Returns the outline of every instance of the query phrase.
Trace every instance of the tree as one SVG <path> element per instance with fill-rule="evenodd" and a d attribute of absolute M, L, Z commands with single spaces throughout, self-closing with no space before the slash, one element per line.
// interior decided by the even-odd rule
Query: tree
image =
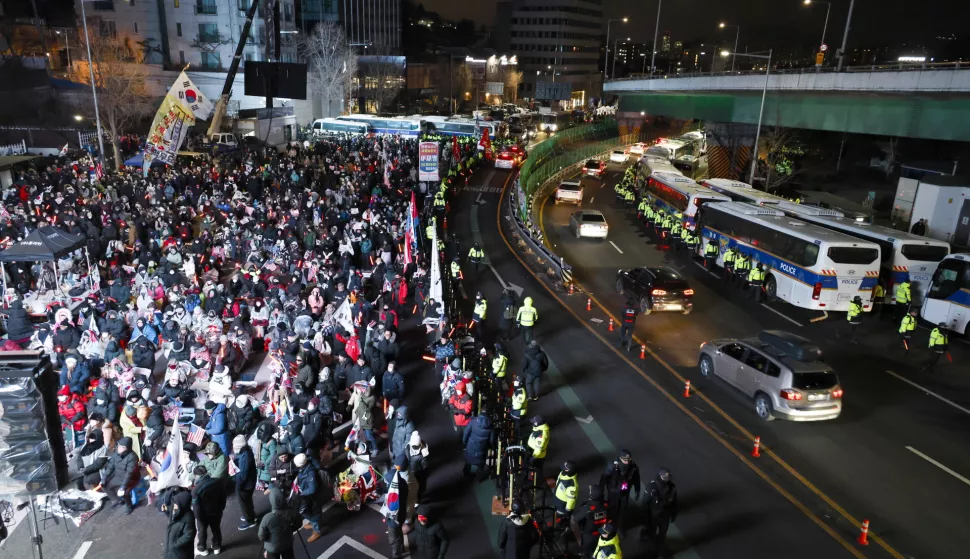
<path fill-rule="evenodd" d="M 405 83 L 404 69 L 401 58 L 393 55 L 389 46 L 385 44 L 377 44 L 370 49 L 365 61 L 361 62 L 365 95 L 373 100 L 376 114 L 380 114 L 397 98 Z"/>
<path fill-rule="evenodd" d="M 505 72 L 503 77 L 504 85 L 504 93 L 503 97 L 509 102 L 514 103 L 517 101 L 517 90 L 522 81 L 523 73 L 517 70 L 513 67 L 509 67 Z"/>
<path fill-rule="evenodd" d="M 102 122 L 109 132 L 116 168 L 120 168 L 122 161 L 118 141 L 120 135 L 126 133 L 131 125 L 152 112 L 154 105 L 147 93 L 145 79 L 147 74 L 140 49 L 134 47 L 129 41 L 113 37 L 103 37 L 93 32 L 90 36 L 90 47 L 94 81 L 97 92 L 98 110 Z M 71 77 L 75 81 L 91 85 L 91 75 L 86 58 L 75 61 Z M 93 99 L 88 99 L 87 112 L 94 115 Z M 85 47 L 85 35 L 82 30 L 79 34 L 82 52 Z"/>
<path fill-rule="evenodd" d="M 198 33 L 190 44 L 194 48 L 200 50 L 203 54 L 210 55 L 216 54 L 221 46 L 235 43 L 232 39 L 217 31 L 215 33 L 207 34 Z M 212 66 L 207 61 L 205 56 L 203 56 L 203 66 Z M 222 68 L 221 56 L 217 61 L 218 68 Z"/>
<path fill-rule="evenodd" d="M 323 103 L 324 113 L 328 118 L 342 112 L 351 90 L 353 76 L 357 73 L 358 59 L 347 43 L 342 27 L 335 23 L 328 22 L 317 26 L 310 34 L 301 38 L 298 45 L 300 55 L 308 65 L 307 84 L 309 92 Z"/>
<path fill-rule="evenodd" d="M 465 64 L 454 66 L 451 86 L 454 92 L 454 105 L 451 109 L 451 112 L 457 112 L 460 104 L 458 100 L 465 99 L 465 93 L 472 89 L 473 81 L 473 77 L 470 68 Z"/>
<path fill-rule="evenodd" d="M 761 135 L 759 155 L 763 153 L 764 159 L 760 162 L 765 169 L 765 191 L 769 192 L 789 182 L 802 171 L 797 165 L 799 159 L 804 155 L 804 151 L 797 139 L 793 130 L 781 127 L 773 127 Z"/>

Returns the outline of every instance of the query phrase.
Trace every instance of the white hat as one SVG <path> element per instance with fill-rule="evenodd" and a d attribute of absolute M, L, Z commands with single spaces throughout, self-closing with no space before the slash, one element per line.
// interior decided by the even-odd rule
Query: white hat
<path fill-rule="evenodd" d="M 296 467 L 301 468 L 306 465 L 307 459 L 306 454 L 300 453 L 295 456 L 293 462 Z"/>
<path fill-rule="evenodd" d="M 412 446 L 419 446 L 421 441 L 421 439 L 418 431 L 416 430 L 414 431 L 413 431 L 410 437 L 409 444 Z"/>

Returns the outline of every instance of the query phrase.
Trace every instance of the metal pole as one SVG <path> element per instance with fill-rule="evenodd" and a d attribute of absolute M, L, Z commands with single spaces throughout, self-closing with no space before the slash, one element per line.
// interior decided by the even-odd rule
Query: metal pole
<path fill-rule="evenodd" d="M 658 8 L 656 20 L 655 25 L 655 30 L 652 47 L 651 62 L 651 69 L 650 76 L 652 77 L 654 73 L 655 65 L 655 56 L 657 49 L 657 41 L 659 26 L 660 15 L 662 6 L 662 0 L 658 0 Z"/>
<path fill-rule="evenodd" d="M 605 92 L 605 83 L 607 79 L 607 74 L 609 53 L 609 49 L 610 27 L 613 20 L 609 20 L 607 27 L 607 33 L 605 49 L 604 65 L 603 78 L 604 90 Z"/>
<path fill-rule="evenodd" d="M 453 63 L 454 55 L 449 53 L 449 84 L 450 88 L 449 95 L 449 116 L 454 114 L 454 106 L 453 83 Z"/>
<path fill-rule="evenodd" d="M 615 70 L 616 56 L 618 39 L 614 41 L 613 58 L 611 70 L 610 74 L 615 80 Z"/>
<path fill-rule="evenodd" d="M 825 44 L 825 39 L 827 28 L 831 7 L 831 1 L 827 5 L 827 9 L 825 19 L 823 26 L 822 36 L 820 45 Z"/>
<path fill-rule="evenodd" d="M 850 4 L 846 23 L 841 47 L 839 53 L 837 68 L 837 71 L 842 71 L 845 53 L 851 22 L 854 5 L 855 0 L 850 0 Z"/>
<path fill-rule="evenodd" d="M 36 547 L 37 555 L 38 559 L 43 559 L 43 553 L 42 548 L 43 538 L 40 534 L 36 511 L 36 503 L 34 497 L 30 496 L 30 501 L 31 521 L 30 525 L 32 537 L 30 538 Z M 56 261 L 55 263 L 55 271 L 56 269 Z"/>
<path fill-rule="evenodd" d="M 734 48 L 732 56 L 732 65 L 731 70 L 733 74 L 735 67 L 736 54 L 738 46 L 739 38 L 740 26 L 738 25 L 734 27 L 736 27 L 736 39 Z"/>
<path fill-rule="evenodd" d="M 760 131 L 762 123 L 767 88 L 770 71 L 770 66 L 772 54 L 772 50 L 769 50 L 769 54 L 767 60 L 765 80 L 763 86 L 762 97 L 758 120 L 754 145 L 751 157 L 751 166 L 749 178 L 749 184 L 753 185 L 758 157 L 758 150 L 760 138 Z"/>
<path fill-rule="evenodd" d="M 89 68 L 89 77 L 90 77 L 96 121 L 99 150 L 99 157 L 104 165 L 104 151 L 102 130 L 95 83 L 88 28 L 86 21 L 86 13 L 83 0 L 81 2 L 82 19 L 85 35 Z"/>

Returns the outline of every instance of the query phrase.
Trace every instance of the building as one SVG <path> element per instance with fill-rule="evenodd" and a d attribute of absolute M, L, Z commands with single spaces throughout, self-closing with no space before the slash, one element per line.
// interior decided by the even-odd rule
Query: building
<path fill-rule="evenodd" d="M 347 39 L 351 44 L 365 46 L 369 49 L 378 49 L 380 55 L 398 54 L 401 49 L 401 0 L 339 0 L 340 20 L 344 28 Z"/>
<path fill-rule="evenodd" d="M 604 27 L 602 0 L 505 0 L 499 2 L 495 33 L 497 50 L 514 53 L 517 57 L 520 71 L 524 74 L 520 97 L 534 98 L 537 83 L 546 82 L 568 83 L 572 88 L 573 103 L 586 103 L 590 98 L 600 96 L 602 89 L 601 58 Z"/>

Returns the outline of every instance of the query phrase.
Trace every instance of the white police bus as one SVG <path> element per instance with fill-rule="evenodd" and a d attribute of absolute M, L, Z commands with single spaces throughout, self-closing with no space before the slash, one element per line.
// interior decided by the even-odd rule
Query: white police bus
<path fill-rule="evenodd" d="M 418 137 L 421 133 L 421 122 L 418 118 L 384 117 L 380 117 L 373 115 L 352 114 L 336 117 L 338 120 L 352 122 L 363 123 L 367 125 L 369 133 L 392 135 L 398 135 L 412 137 Z"/>
<path fill-rule="evenodd" d="M 719 193 L 729 197 L 733 201 L 750 203 L 756 205 L 763 206 L 767 205 L 769 206 L 789 201 L 788 199 L 758 190 L 746 183 L 722 178 L 702 179 L 699 184 Z"/>
<path fill-rule="evenodd" d="M 730 200 L 729 198 L 701 186 L 691 179 L 678 172 L 666 171 L 656 171 L 649 176 L 641 187 L 641 195 L 646 197 L 654 206 L 668 213 L 676 214 L 681 213 L 689 229 L 694 230 L 695 217 L 699 208 L 705 203 Z"/>
<path fill-rule="evenodd" d="M 326 135 L 341 134 L 364 135 L 368 134 L 368 126 L 365 122 L 360 122 L 341 120 L 334 118 L 324 118 L 315 120 L 312 124 L 310 131 L 314 134 Z"/>
<path fill-rule="evenodd" d="M 970 321 L 970 254 L 950 254 L 939 263 L 929 283 L 920 313 L 923 319 L 935 325 L 944 323 L 951 332 L 967 335 L 967 326 Z"/>
<path fill-rule="evenodd" d="M 420 121 L 425 134 L 440 134 L 448 136 L 454 136 L 481 137 L 484 129 L 488 129 L 490 138 L 494 140 L 500 136 L 501 122 L 466 119 L 453 117 L 435 116 L 423 116 Z"/>
<path fill-rule="evenodd" d="M 720 251 L 717 264 L 723 265 L 723 256 L 729 246 L 733 246 L 766 268 L 765 289 L 770 299 L 777 298 L 801 308 L 825 311 L 847 311 L 854 296 L 862 297 L 864 312 L 872 309 L 872 291 L 877 284 L 880 264 L 880 250 L 878 245 L 789 217 L 779 210 L 738 202 L 708 203 L 702 209 L 698 219 L 702 241 L 700 254 L 709 242 L 718 243 Z"/>
<path fill-rule="evenodd" d="M 882 261 L 881 279 L 887 292 L 891 297 L 894 292 L 894 285 L 906 279 L 910 280 L 913 303 L 920 304 L 924 297 L 928 286 L 938 265 L 951 251 L 948 243 L 878 225 L 857 221 L 836 210 L 784 202 L 775 207 L 793 217 L 864 240 L 880 245 Z"/>

